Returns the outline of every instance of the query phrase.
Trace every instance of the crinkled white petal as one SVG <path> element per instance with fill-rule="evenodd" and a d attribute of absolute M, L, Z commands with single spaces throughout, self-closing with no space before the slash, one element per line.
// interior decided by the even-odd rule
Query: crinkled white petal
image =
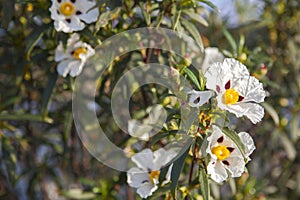
<path fill-rule="evenodd" d="M 77 63 L 76 61 L 68 60 L 64 60 L 62 61 L 58 64 L 57 69 L 58 74 L 59 74 L 64 77 L 66 77 L 70 70 L 71 66 L 76 65 Z"/>
<path fill-rule="evenodd" d="M 263 88 L 263 84 L 259 82 L 259 80 L 252 76 L 251 75 L 247 81 L 247 88 L 245 93 L 244 96 L 245 97 L 243 101 L 246 102 L 250 101 L 260 103 L 264 101 L 266 94 Z"/>
<path fill-rule="evenodd" d="M 160 148 L 154 152 L 154 161 L 153 159 L 154 165 L 154 169 L 152 170 L 158 170 L 164 166 L 165 165 L 169 163 L 177 154 L 177 152 L 171 148 L 172 149 L 165 150 L 164 148 Z"/>
<path fill-rule="evenodd" d="M 152 151 L 149 149 L 144 149 L 144 150 L 136 154 L 131 158 L 132 160 L 139 168 L 143 169 L 147 169 L 154 170 L 153 155 Z"/>
<path fill-rule="evenodd" d="M 68 19 L 70 19 L 70 23 L 65 20 L 56 20 L 54 23 L 55 28 L 58 32 L 62 31 L 66 33 L 70 33 L 74 31 L 79 31 L 84 29 L 85 25 L 83 22 L 81 22 L 79 18 L 75 16 L 72 16 Z"/>
<path fill-rule="evenodd" d="M 67 46 L 70 47 L 75 45 L 76 43 L 81 42 L 80 44 L 82 45 L 83 42 L 79 41 L 80 39 L 80 38 L 79 34 L 75 33 L 74 33 L 68 38 L 67 42 Z"/>
<path fill-rule="evenodd" d="M 214 181 L 218 183 L 222 183 L 224 181 L 228 178 L 228 175 L 225 168 L 222 163 L 218 162 L 220 161 L 211 160 L 208 165 L 207 168 L 207 173 L 211 175 L 211 177 Z"/>
<path fill-rule="evenodd" d="M 212 94 L 212 92 L 210 91 L 199 91 L 194 90 L 190 91 L 186 94 L 190 95 L 189 98 L 189 105 L 192 107 L 198 107 L 204 104 L 211 98 Z"/>
<path fill-rule="evenodd" d="M 254 142 L 252 138 L 248 133 L 244 132 L 242 132 L 238 133 L 238 134 L 241 140 L 245 147 L 245 155 L 249 162 L 250 158 L 249 157 L 253 152 L 256 148 Z"/>
<path fill-rule="evenodd" d="M 224 55 L 220 52 L 218 48 L 214 47 L 209 47 L 205 48 L 205 55 L 204 59 L 202 63 L 202 67 L 201 68 L 203 72 L 206 72 L 209 67 L 214 63 L 218 62 L 222 62 L 224 59 Z"/>
<path fill-rule="evenodd" d="M 141 186 L 141 185 L 145 183 L 149 183 L 151 182 L 150 180 L 149 173 L 144 170 L 141 169 L 136 167 L 134 167 L 129 170 L 128 169 L 127 176 L 127 183 L 132 187 L 137 188 Z"/>
<path fill-rule="evenodd" d="M 60 40 L 59 44 L 55 50 L 55 55 L 54 60 L 57 62 L 61 61 L 66 58 L 65 52 L 63 46 L 63 44 Z"/>
<path fill-rule="evenodd" d="M 228 105 L 224 108 L 238 117 L 240 117 L 245 116 L 250 119 L 251 122 L 255 124 L 261 121 L 264 115 L 264 108 L 261 106 L 255 103 L 246 103 L 240 102 L 242 103 L 239 103 Z"/>
<path fill-rule="evenodd" d="M 75 61 L 72 62 L 77 63 L 71 66 L 70 67 L 70 73 L 69 71 L 70 76 L 75 77 L 79 75 L 82 71 L 84 66 L 84 62 L 83 61 L 75 60 Z"/>
<path fill-rule="evenodd" d="M 157 186 L 151 183 L 146 183 L 144 184 L 140 187 L 137 189 L 137 193 L 143 198 L 146 198 L 152 195 L 154 191 L 155 191 L 159 188 Z"/>
<path fill-rule="evenodd" d="M 224 163 L 226 161 L 230 164 L 228 165 L 223 164 L 223 165 L 230 173 L 232 178 L 233 177 L 240 177 L 244 171 L 245 166 L 245 162 L 243 157 L 241 153 L 237 156 L 233 156 L 231 155 L 223 161 Z"/>
<path fill-rule="evenodd" d="M 128 122 L 128 133 L 133 137 L 139 138 L 141 140 L 148 141 L 150 136 L 149 134 L 153 127 L 145 124 L 143 124 L 136 120 L 131 120 L 129 121 Z"/>
<path fill-rule="evenodd" d="M 171 179 L 171 175 L 173 164 L 171 164 L 170 167 L 169 167 L 167 172 L 166 175 L 165 179 L 162 183 L 162 185 L 169 183 Z"/>
<path fill-rule="evenodd" d="M 93 22 L 97 21 L 99 15 L 99 11 L 98 8 L 94 8 L 96 9 L 93 9 L 85 13 L 84 13 L 79 16 L 81 20 L 82 20 L 89 24 Z"/>

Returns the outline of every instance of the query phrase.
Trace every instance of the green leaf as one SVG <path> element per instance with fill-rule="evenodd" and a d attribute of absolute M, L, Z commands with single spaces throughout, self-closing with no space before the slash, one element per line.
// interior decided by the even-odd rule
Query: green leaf
<path fill-rule="evenodd" d="M 53 119 L 52 119 L 48 117 L 44 117 L 39 115 L 25 114 L 13 114 L 1 113 L 0 116 L 0 121 L 14 120 L 23 121 L 35 121 L 49 123 L 49 124 L 53 123 Z"/>
<path fill-rule="evenodd" d="M 206 171 L 206 169 L 205 169 L 201 167 L 200 166 L 199 173 L 199 180 L 200 188 L 202 195 L 203 199 L 205 200 L 209 200 L 210 198 L 210 189 L 209 185 L 208 178 Z"/>
<path fill-rule="evenodd" d="M 196 86 L 200 91 L 201 89 L 201 87 L 199 81 L 192 71 L 190 69 L 186 68 L 185 67 L 184 72 L 191 80 Z"/>
<path fill-rule="evenodd" d="M 26 55 L 26 59 L 30 61 L 31 53 L 33 49 L 37 44 L 40 39 L 41 39 L 44 34 L 44 32 L 48 27 L 48 25 L 45 25 L 37 29 L 34 29 L 33 33 L 29 35 L 26 41 L 26 50 L 25 48 Z"/>
<path fill-rule="evenodd" d="M 182 170 L 185 163 L 185 160 L 188 154 L 189 150 L 189 148 L 187 148 L 185 152 L 174 162 L 171 173 L 171 185 L 170 187 L 171 193 L 174 199 L 176 199 L 176 190 L 179 178 Z"/>
<path fill-rule="evenodd" d="M 10 22 L 11 21 L 14 14 L 14 6 L 15 2 L 14 0 L 4 1 L 6 0 L 2 1 L 2 10 L 1 23 L 3 27 L 3 28 L 7 29 Z"/>
<path fill-rule="evenodd" d="M 53 93 L 53 89 L 55 88 L 56 84 L 56 82 L 58 75 L 57 73 L 53 73 L 49 75 L 49 79 L 42 98 L 42 112 L 43 116 L 47 116 L 48 112 L 48 109 L 52 93 Z"/>
<path fill-rule="evenodd" d="M 224 128 L 222 131 L 225 135 L 231 139 L 237 146 L 241 152 L 244 158 L 245 158 L 245 147 L 237 133 L 235 131 L 231 130 L 228 128 Z"/>
<path fill-rule="evenodd" d="M 212 3 L 211 1 L 205 0 L 197 0 L 197 1 L 205 4 L 216 10 L 219 10 L 217 6 Z"/>
<path fill-rule="evenodd" d="M 276 126 L 277 125 L 278 127 L 279 123 L 279 117 L 277 112 L 274 108 L 274 107 L 269 104 L 265 102 L 264 101 L 261 105 L 263 106 L 272 118 Z"/>
<path fill-rule="evenodd" d="M 234 39 L 230 33 L 224 28 L 223 27 L 222 31 L 224 35 L 228 41 L 232 48 L 234 52 L 235 53 L 237 54 L 238 53 L 237 50 L 237 45 Z"/>
<path fill-rule="evenodd" d="M 183 12 L 193 20 L 194 20 L 199 23 L 206 27 L 208 26 L 208 23 L 201 15 L 190 10 L 184 10 Z"/>
<path fill-rule="evenodd" d="M 195 25 L 191 22 L 190 22 L 184 18 L 182 16 L 181 18 L 181 22 L 182 24 L 185 28 L 192 36 L 195 40 L 199 47 L 200 47 L 201 51 L 204 51 L 204 48 L 200 34 L 198 30 Z"/>

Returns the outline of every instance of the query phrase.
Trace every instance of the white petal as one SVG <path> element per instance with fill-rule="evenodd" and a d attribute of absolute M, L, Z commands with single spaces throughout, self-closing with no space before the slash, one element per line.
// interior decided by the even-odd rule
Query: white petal
<path fill-rule="evenodd" d="M 250 159 L 249 157 L 256 148 L 254 144 L 254 142 L 252 138 L 248 133 L 244 132 L 241 132 L 238 134 L 241 140 L 245 147 L 245 155 L 248 159 L 249 161 Z"/>
<path fill-rule="evenodd" d="M 252 123 L 257 124 L 255 123 L 260 122 L 264 115 L 264 108 L 261 106 L 255 103 L 244 103 L 240 102 L 242 103 L 238 103 L 226 106 L 226 110 L 234 114 L 238 117 L 240 117 L 245 116 L 250 119 Z"/>
<path fill-rule="evenodd" d="M 144 150 L 136 154 L 131 158 L 132 160 L 139 168 L 149 170 L 147 169 L 153 170 L 154 165 L 153 162 L 153 154 L 151 150 L 149 149 L 144 149 Z"/>
<path fill-rule="evenodd" d="M 55 57 L 54 59 L 56 62 L 61 61 L 66 58 L 65 52 L 63 46 L 63 44 L 60 40 L 59 44 L 55 50 Z"/>
<path fill-rule="evenodd" d="M 205 48 L 205 55 L 204 59 L 202 63 L 202 67 L 201 68 L 203 72 L 206 72 L 209 67 L 214 63 L 218 62 L 222 62 L 224 59 L 224 55 L 220 52 L 218 48 L 214 47 L 207 47 L 209 48 Z"/>
<path fill-rule="evenodd" d="M 245 166 L 245 162 L 244 159 L 240 153 L 240 156 L 230 156 L 226 159 L 222 161 L 223 163 L 227 161 L 229 163 L 224 164 L 224 167 L 230 172 L 232 177 L 240 177 L 244 171 Z M 230 165 L 225 165 L 228 164 Z"/>
<path fill-rule="evenodd" d="M 256 77 L 250 76 L 247 82 L 247 90 L 245 96 L 244 94 L 245 99 L 243 100 L 244 102 L 251 101 L 259 103 L 264 101 L 266 94 L 263 88 L 263 84 L 259 82 L 260 81 L 255 78 Z"/>
<path fill-rule="evenodd" d="M 66 77 L 70 70 L 70 63 L 73 61 L 69 60 L 65 60 L 61 62 L 60 62 L 57 67 L 57 70 L 58 74 L 59 74 L 64 77 Z"/>
<path fill-rule="evenodd" d="M 71 63 L 73 63 L 70 67 L 70 73 L 69 71 L 70 76 L 75 77 L 79 75 L 82 71 L 84 66 L 84 62 L 77 60 L 76 60 Z"/>
<path fill-rule="evenodd" d="M 80 38 L 79 34 L 75 33 L 74 33 L 69 37 L 71 38 L 68 38 L 67 42 L 67 46 L 70 47 L 71 46 L 73 46 L 77 43 L 82 41 L 78 41 L 81 39 Z"/>
<path fill-rule="evenodd" d="M 199 91 L 193 90 L 191 91 L 190 91 L 186 94 L 190 95 L 189 99 L 189 103 L 191 107 L 198 107 L 202 105 L 208 101 L 211 97 L 212 96 L 212 92 L 210 91 Z"/>
<path fill-rule="evenodd" d="M 137 193 L 143 198 L 146 198 L 152 195 L 154 191 L 155 191 L 159 188 L 157 186 L 151 183 L 146 183 L 144 184 L 140 187 L 137 189 Z"/>
<path fill-rule="evenodd" d="M 225 168 L 222 163 L 221 163 L 218 161 L 211 160 L 213 161 L 210 161 L 207 167 L 207 171 L 211 176 L 211 177 L 215 182 L 220 183 L 226 180 L 228 176 L 228 175 Z"/>
<path fill-rule="evenodd" d="M 163 166 L 167 164 L 176 156 L 178 152 L 171 148 L 172 149 L 165 150 L 164 148 L 160 148 L 154 152 L 154 161 L 153 159 L 154 165 L 154 169 L 152 170 L 158 170 L 163 167 Z"/>
<path fill-rule="evenodd" d="M 165 179 L 162 183 L 162 185 L 167 184 L 169 181 L 170 183 L 171 178 L 171 174 L 173 165 L 172 163 L 168 169 Z"/>
<path fill-rule="evenodd" d="M 132 168 L 127 172 L 127 183 L 132 187 L 138 188 L 139 187 L 143 184 L 145 183 L 149 183 L 150 181 L 149 173 L 144 171 L 145 170 L 140 169 L 136 167 Z"/>
<path fill-rule="evenodd" d="M 148 141 L 150 136 L 149 137 L 149 133 L 153 128 L 154 127 L 143 124 L 142 125 L 139 121 L 135 120 L 132 120 L 128 121 L 128 133 L 132 136 L 140 139 L 141 140 Z"/>
<path fill-rule="evenodd" d="M 100 9 L 97 8 L 93 9 L 87 12 L 88 13 L 83 13 L 83 14 L 79 16 L 81 20 L 82 20 L 89 24 L 90 23 L 97 21 L 97 19 L 99 15 L 99 10 Z"/>

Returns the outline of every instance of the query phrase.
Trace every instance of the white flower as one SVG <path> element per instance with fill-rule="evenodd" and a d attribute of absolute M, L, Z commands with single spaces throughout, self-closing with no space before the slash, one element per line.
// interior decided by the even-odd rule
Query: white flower
<path fill-rule="evenodd" d="M 54 21 L 54 25 L 56 30 L 58 31 L 62 31 L 68 33 L 75 31 L 78 31 L 84 29 L 85 25 L 82 21 L 83 21 L 88 24 L 96 21 L 99 15 L 99 11 L 98 8 L 90 9 L 93 8 L 96 4 L 97 3 L 93 0 L 52 0 L 52 6 L 50 7 L 51 17 Z"/>
<path fill-rule="evenodd" d="M 188 91 L 187 93 L 189 97 L 188 100 L 190 106 L 193 107 L 198 107 L 202 105 L 208 101 L 211 97 L 212 96 L 212 92 L 210 91 L 202 91 L 190 90 L 192 91 Z"/>
<path fill-rule="evenodd" d="M 166 150 L 162 148 L 154 152 L 153 153 L 150 149 L 146 149 L 136 154 L 132 157 L 132 161 L 138 166 L 132 168 L 128 170 L 127 175 L 127 180 L 128 184 L 132 187 L 137 188 L 137 192 L 142 198 L 146 198 L 152 195 L 152 193 L 158 189 L 159 178 L 160 174 L 160 170 L 163 166 L 169 162 L 176 156 L 175 152 L 171 149 L 166 151 Z M 170 177 L 172 168 L 172 164 L 168 170 L 164 183 L 164 184 L 170 181 Z"/>
<path fill-rule="evenodd" d="M 202 63 L 202 68 L 201 68 L 203 72 L 206 72 L 209 67 L 214 63 L 219 62 L 223 62 L 224 58 L 224 55 L 220 52 L 218 48 L 214 47 L 209 47 L 205 48 L 205 55 L 204 59 Z"/>
<path fill-rule="evenodd" d="M 128 131 L 131 136 L 138 138 L 141 140 L 148 141 L 150 137 L 151 137 L 160 131 L 165 121 L 166 121 L 167 115 L 165 110 L 164 107 L 158 104 L 154 106 L 147 108 L 146 112 L 148 115 L 148 117 L 142 120 L 137 120 L 133 119 L 128 121 Z"/>
<path fill-rule="evenodd" d="M 227 110 L 232 113 L 233 113 L 238 117 L 247 116 L 254 124 L 260 121 L 264 115 L 264 108 L 257 104 L 263 102 L 265 97 L 265 92 L 263 89 L 263 85 L 254 77 L 249 75 L 247 68 L 243 64 L 236 60 L 226 58 L 228 59 L 224 59 L 223 63 L 215 63 L 210 66 L 204 76 L 207 78 L 206 88 L 213 90 L 217 93 L 217 100 L 219 109 Z"/>
<path fill-rule="evenodd" d="M 68 73 L 69 74 L 73 77 L 78 76 L 81 72 L 84 66 L 84 65 L 88 58 L 95 54 L 95 52 L 93 48 L 89 45 L 79 40 L 79 35 L 75 33 L 71 35 L 67 42 L 67 49 L 65 50 L 61 41 L 55 51 L 55 61 L 59 63 L 57 67 L 57 69 L 58 73 L 64 77 L 66 77 Z"/>
<path fill-rule="evenodd" d="M 227 136 L 225 136 L 222 132 L 217 126 L 213 125 L 212 128 L 212 134 L 207 138 L 208 142 L 208 146 L 205 152 L 211 155 L 211 159 L 207 167 L 207 171 L 211 176 L 211 177 L 215 182 L 220 183 L 227 179 L 228 175 L 226 170 L 228 170 L 232 178 L 233 177 L 240 177 L 244 171 L 245 165 L 246 164 L 244 158 L 242 154 L 234 142 L 230 140 Z M 246 132 L 242 132 L 238 134 L 238 135 L 244 144 L 245 150 L 245 156 L 248 161 L 250 160 L 249 156 L 255 149 L 254 143 L 250 135 Z"/>

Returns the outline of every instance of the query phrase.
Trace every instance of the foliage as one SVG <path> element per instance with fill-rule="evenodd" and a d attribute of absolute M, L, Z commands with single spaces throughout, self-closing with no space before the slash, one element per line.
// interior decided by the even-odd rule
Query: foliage
<path fill-rule="evenodd" d="M 224 129 L 225 133 L 242 151 L 243 145 L 236 133 L 246 131 L 254 138 L 256 149 L 245 173 L 239 178 L 231 178 L 222 185 L 215 183 L 207 173 L 206 168 L 210 157 L 197 157 L 196 153 L 207 140 L 207 133 L 192 137 L 192 142 L 173 164 L 170 183 L 160 186 L 149 199 L 171 199 L 175 197 L 183 199 L 297 199 L 300 195 L 299 139 L 300 135 L 300 47 L 300 3 L 296 0 L 280 0 L 276 1 L 264 0 L 264 6 L 259 21 L 246 21 L 244 17 L 234 28 L 220 20 L 216 6 L 209 1 L 203 0 L 122 0 L 110 1 L 98 0 L 96 6 L 100 13 L 97 21 L 86 25 L 84 29 L 77 32 L 83 41 L 89 44 L 95 49 L 100 48 L 104 41 L 117 34 L 129 30 L 142 27 L 167 28 L 191 36 L 201 51 L 208 47 L 218 47 L 224 56 L 235 59 L 246 65 L 250 73 L 262 82 L 267 93 L 267 98 L 263 104 L 265 115 L 262 121 L 256 125 L 245 119 L 238 119 L 223 111 L 211 109 L 218 103 L 211 100 L 211 104 L 205 104 L 199 108 L 203 114 L 225 119 L 225 123 L 229 128 Z M 0 198 L 13 199 L 140 199 L 133 188 L 128 187 L 126 173 L 111 169 L 99 162 L 88 152 L 77 135 L 72 113 L 72 96 L 76 78 L 69 76 L 65 78 L 57 73 L 57 63 L 55 59 L 55 51 L 61 40 L 65 48 L 70 34 L 56 31 L 49 10 L 52 1 L 40 0 L 32 1 L 18 0 L 2 1 L 0 14 L 1 18 L 0 39 L 0 167 Z M 140 87 L 131 98 L 131 114 L 136 119 L 145 119 L 149 114 L 147 108 L 154 104 L 161 104 L 167 111 L 167 119 L 160 133 L 147 142 L 133 140 L 118 127 L 114 121 L 110 105 L 110 99 L 114 87 L 119 79 L 130 67 L 156 62 L 173 67 L 192 84 L 194 89 L 204 91 L 206 81 L 202 71 L 189 67 L 188 56 L 181 59 L 170 53 L 154 49 L 140 49 L 115 58 L 99 80 L 96 99 L 98 108 L 97 116 L 100 123 L 109 134 L 109 139 L 119 146 L 129 149 L 130 154 L 136 153 L 142 148 L 158 148 L 168 143 L 168 139 L 177 139 L 181 137 L 177 132 L 182 117 L 179 113 L 181 105 L 166 88 L 153 84 Z M 199 116 L 196 122 L 191 121 L 187 130 L 179 130 L 185 133 L 194 134 L 198 128 L 204 131 L 210 123 Z M 247 11 L 240 4 L 236 3 L 241 17 Z M 160 173 L 160 181 L 167 172 L 162 169 Z M 203 55 L 199 59 L 203 62 Z"/>

